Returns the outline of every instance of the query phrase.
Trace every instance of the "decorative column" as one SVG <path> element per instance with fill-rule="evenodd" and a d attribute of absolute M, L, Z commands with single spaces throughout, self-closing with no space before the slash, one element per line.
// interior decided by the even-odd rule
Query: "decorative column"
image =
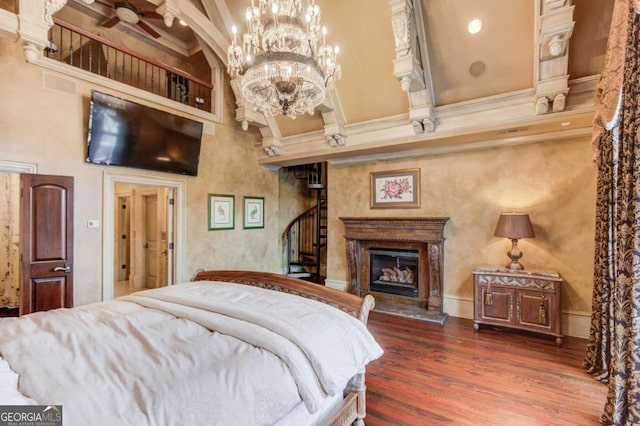
<path fill-rule="evenodd" d="M 428 49 L 421 3 L 419 0 L 388 0 L 392 10 L 392 26 L 394 33 L 396 58 L 393 63 L 394 67 L 394 76 L 401 82 L 401 89 L 407 93 L 410 105 L 409 118 L 416 134 L 421 134 L 426 131 L 431 132 L 435 130 L 436 122 L 433 109 L 434 99 L 428 56 Z"/>
<path fill-rule="evenodd" d="M 536 100 L 535 107 L 537 116 L 551 112 L 559 112 L 564 111 L 569 90 L 568 83 L 569 76 L 568 71 L 569 42 L 574 26 L 573 15 L 574 7 L 569 0 L 540 0 L 538 37 L 539 43 L 536 55 L 538 60 L 536 91 Z"/>
<path fill-rule="evenodd" d="M 67 0 L 20 0 L 19 5 L 19 21 L 18 34 L 23 43 L 25 57 L 28 62 L 33 62 L 41 57 L 44 49 L 48 44 L 48 32 L 53 24 L 53 15 L 61 9 L 67 2 Z"/>

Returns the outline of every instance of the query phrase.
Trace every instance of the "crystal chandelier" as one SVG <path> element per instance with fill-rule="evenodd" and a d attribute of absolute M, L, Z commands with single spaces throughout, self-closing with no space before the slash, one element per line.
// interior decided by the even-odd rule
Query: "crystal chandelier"
<path fill-rule="evenodd" d="M 324 101 L 326 88 L 333 89 L 334 82 L 340 78 L 341 70 L 336 60 L 340 48 L 326 44 L 326 28 L 320 25 L 321 14 L 319 6 L 315 4 L 315 0 L 252 0 L 246 14 L 248 32 L 243 35 L 241 45 L 236 43 L 237 28 L 233 26 L 233 41 L 228 50 L 228 71 L 232 77 L 238 77 L 243 96 L 264 114 L 273 116 L 281 114 L 295 119 L 296 115 L 306 113 L 313 114 L 316 107 Z"/>

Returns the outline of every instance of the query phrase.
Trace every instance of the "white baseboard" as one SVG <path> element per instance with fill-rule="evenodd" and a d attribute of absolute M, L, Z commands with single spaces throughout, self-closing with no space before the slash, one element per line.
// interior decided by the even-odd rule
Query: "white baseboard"
<path fill-rule="evenodd" d="M 562 328 L 565 335 L 574 337 L 578 337 L 587 339 L 589 337 L 591 321 L 591 312 L 565 311 L 562 316 L 563 320 Z"/>
<path fill-rule="evenodd" d="M 578 311 L 564 311 L 562 314 L 562 329 L 564 335 L 569 336 L 583 338 L 588 338 L 590 327 L 591 314 Z M 473 299 L 456 297 L 457 296 L 445 296 L 443 299 L 443 311 L 453 317 L 472 319 L 474 315 L 474 303 Z M 347 281 L 325 279 L 325 286 L 346 292 L 347 286 Z"/>
<path fill-rule="evenodd" d="M 347 289 L 347 283 L 346 281 L 338 280 L 325 279 L 325 286 L 328 287 L 342 291 L 346 291 Z"/>

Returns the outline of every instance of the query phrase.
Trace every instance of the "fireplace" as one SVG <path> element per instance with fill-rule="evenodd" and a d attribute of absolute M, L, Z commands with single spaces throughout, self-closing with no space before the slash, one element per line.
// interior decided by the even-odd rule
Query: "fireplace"
<path fill-rule="evenodd" d="M 369 289 L 373 292 L 379 292 L 417 298 L 418 294 L 419 271 L 418 267 L 419 261 L 419 250 L 401 250 L 393 249 L 369 248 L 370 262 L 370 273 L 369 271 L 370 280 Z"/>
<path fill-rule="evenodd" d="M 435 217 L 403 218 L 357 218 L 341 217 L 345 227 L 345 244 L 349 273 L 348 292 L 362 296 L 370 293 L 375 297 L 377 306 L 392 305 L 394 310 L 405 310 L 409 312 L 426 312 L 439 321 L 447 316 L 443 311 L 443 264 L 444 226 L 449 218 Z"/>

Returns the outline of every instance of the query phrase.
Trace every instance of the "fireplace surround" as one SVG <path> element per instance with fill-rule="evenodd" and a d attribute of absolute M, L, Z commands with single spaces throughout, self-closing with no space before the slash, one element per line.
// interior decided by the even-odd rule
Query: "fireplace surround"
<path fill-rule="evenodd" d="M 444 227 L 449 218 L 443 217 L 415 217 L 411 218 L 389 217 L 340 217 L 345 227 L 345 244 L 349 277 L 347 292 L 360 295 L 372 294 L 381 305 L 393 305 L 396 311 L 414 312 L 418 309 L 440 319 L 447 317 L 443 312 L 443 263 Z M 408 281 L 407 275 L 412 275 L 416 286 L 416 291 L 409 291 L 409 282 L 404 282 L 397 284 L 404 289 L 389 289 L 389 281 L 398 280 Z M 376 253 L 382 253 L 383 260 L 375 260 Z M 372 268 L 371 261 L 385 263 Z M 380 281 L 381 275 L 389 274 Z M 380 273 L 383 268 L 388 271 Z M 415 256 L 415 261 L 410 260 Z"/>

